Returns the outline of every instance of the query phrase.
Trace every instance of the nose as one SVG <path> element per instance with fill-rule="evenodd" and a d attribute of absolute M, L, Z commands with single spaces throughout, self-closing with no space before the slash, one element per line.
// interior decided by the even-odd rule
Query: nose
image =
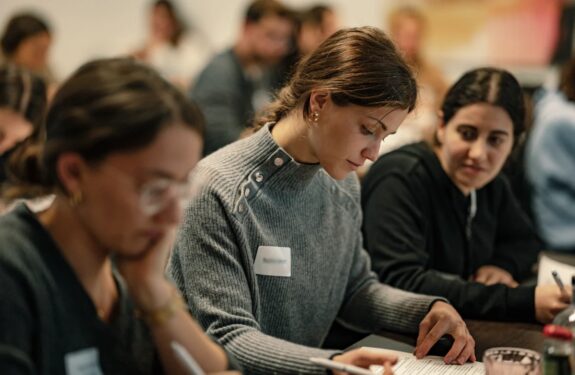
<path fill-rule="evenodd" d="M 379 151 L 381 144 L 381 140 L 378 139 L 370 144 L 368 147 L 363 150 L 362 155 L 362 156 L 371 161 L 376 161 L 374 160 L 378 158 Z"/>
<path fill-rule="evenodd" d="M 176 225 L 180 223 L 183 213 L 183 203 L 179 198 L 174 197 L 156 214 L 154 218 L 157 223 L 161 223 L 167 225 Z"/>
<path fill-rule="evenodd" d="M 471 144 L 468 152 L 468 156 L 470 159 L 477 160 L 482 160 L 486 158 L 487 152 L 487 145 L 485 141 L 481 139 L 477 139 L 476 141 Z"/>

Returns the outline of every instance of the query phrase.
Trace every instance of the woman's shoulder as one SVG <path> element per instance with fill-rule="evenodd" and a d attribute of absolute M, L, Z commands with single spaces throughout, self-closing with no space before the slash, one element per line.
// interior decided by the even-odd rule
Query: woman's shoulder
<path fill-rule="evenodd" d="M 260 166 L 265 163 L 274 153 L 278 149 L 277 145 L 271 143 L 266 135 L 260 132 L 267 131 L 263 129 L 248 137 L 228 145 L 207 156 L 199 162 L 194 173 L 194 183 L 204 191 L 207 191 L 228 197 L 233 197 L 240 187 L 247 181 L 253 179 L 258 179 L 258 171 Z"/>
<path fill-rule="evenodd" d="M 384 174 L 398 174 L 406 176 L 412 174 L 418 170 L 421 165 L 428 164 L 433 165 L 436 161 L 436 157 L 431 148 L 424 142 L 410 144 L 402 147 L 389 153 L 382 155 L 371 167 L 366 177 L 366 180 Z"/>
<path fill-rule="evenodd" d="M 10 211 L 4 214 L 0 218 L 0 265 L 4 270 L 7 267 L 13 270 L 17 269 L 24 273 L 32 273 L 36 272 L 42 262 L 39 244 L 52 244 L 51 239 L 46 238 L 46 233 L 37 220 L 34 214 L 23 202 Z"/>
<path fill-rule="evenodd" d="M 30 229 L 31 222 L 33 221 L 33 213 L 22 202 L 11 208 L 0 216 L 0 242 L 1 240 L 0 249 L 7 239 L 12 238 L 26 238 L 26 234 Z"/>
<path fill-rule="evenodd" d="M 384 188 L 389 189 L 392 185 L 395 191 L 401 192 L 414 191 L 421 198 L 423 192 L 430 190 L 434 190 L 437 186 L 442 184 L 446 177 L 443 172 L 436 156 L 430 146 L 423 142 L 414 144 L 406 145 L 390 153 L 382 155 L 372 166 L 362 182 L 362 193 L 363 199 L 366 199 L 377 191 Z"/>

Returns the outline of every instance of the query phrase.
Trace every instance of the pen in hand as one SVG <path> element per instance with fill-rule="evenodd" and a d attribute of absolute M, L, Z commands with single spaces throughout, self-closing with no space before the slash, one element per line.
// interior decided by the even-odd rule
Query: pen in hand
<path fill-rule="evenodd" d="M 569 298 L 569 296 L 562 281 L 557 272 L 558 271 L 552 271 L 552 276 L 554 280 L 558 286 L 562 295 L 566 298 Z"/>

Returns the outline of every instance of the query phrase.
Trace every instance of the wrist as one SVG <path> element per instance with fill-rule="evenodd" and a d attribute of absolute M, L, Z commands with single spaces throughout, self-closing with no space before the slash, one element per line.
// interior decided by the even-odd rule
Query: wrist
<path fill-rule="evenodd" d="M 160 303 L 146 304 L 137 304 L 138 307 L 137 312 L 140 317 L 150 326 L 162 326 L 174 316 L 178 311 L 185 310 L 186 305 L 176 287 L 171 285 L 167 292 L 166 291 Z"/>
<path fill-rule="evenodd" d="M 443 303 L 447 305 L 449 305 L 449 303 L 445 298 L 439 297 L 432 300 L 429 305 L 428 312 L 432 310 L 436 303 Z"/>
<path fill-rule="evenodd" d="M 171 295 L 174 287 L 167 279 L 162 277 L 160 278 L 145 280 L 126 280 L 129 293 L 137 307 L 143 310 L 150 310 L 158 307 L 166 302 L 168 297 Z"/>

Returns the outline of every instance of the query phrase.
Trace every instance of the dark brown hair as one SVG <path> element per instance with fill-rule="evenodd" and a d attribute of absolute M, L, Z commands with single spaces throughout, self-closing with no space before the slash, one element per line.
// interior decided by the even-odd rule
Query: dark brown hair
<path fill-rule="evenodd" d="M 178 12 L 175 6 L 171 1 L 167 0 L 156 0 L 153 5 L 153 9 L 161 8 L 165 9 L 171 22 L 173 26 L 173 33 L 170 37 L 170 44 L 175 47 L 178 46 L 186 30 L 186 27 L 178 13 Z"/>
<path fill-rule="evenodd" d="M 451 86 L 446 95 L 442 106 L 443 116 L 443 121 L 446 125 L 451 119 L 461 108 L 478 103 L 487 103 L 501 108 L 512 118 L 514 138 L 516 141 L 525 129 L 525 120 L 526 112 L 523 91 L 519 83 L 513 75 L 506 70 L 489 67 L 483 67 L 466 72 L 456 83 Z"/>
<path fill-rule="evenodd" d="M 260 127 L 269 122 L 276 122 L 287 116 L 292 111 L 301 108 L 305 119 L 309 117 L 309 100 L 312 90 L 322 89 L 329 92 L 334 103 L 340 107 L 351 104 L 369 107 L 389 106 L 410 111 L 415 107 L 417 96 L 417 86 L 411 71 L 387 36 L 380 30 L 374 27 L 359 27 L 339 30 L 322 43 L 316 50 L 299 63 L 293 76 L 289 82 L 279 93 L 276 99 L 256 122 L 256 127 Z"/>
<path fill-rule="evenodd" d="M 299 17 L 299 21 L 302 25 L 307 24 L 312 25 L 316 27 L 322 27 L 326 13 L 333 12 L 332 8 L 327 5 L 319 4 L 314 6 L 300 13 Z"/>
<path fill-rule="evenodd" d="M 560 91 L 564 94 L 567 99 L 572 102 L 575 102 L 575 58 L 572 58 L 562 66 L 560 81 L 559 86 Z"/>
<path fill-rule="evenodd" d="M 294 13 L 287 7 L 280 2 L 276 0 L 255 0 L 250 4 L 246 10 L 245 15 L 245 23 L 257 23 L 263 18 L 267 16 L 276 16 L 281 18 L 285 18 L 294 19 Z"/>
<path fill-rule="evenodd" d="M 56 171 L 57 160 L 63 152 L 77 152 L 88 162 L 96 164 L 112 153 L 138 150 L 152 143 L 163 128 L 177 123 L 185 125 L 203 135 L 203 117 L 197 106 L 192 103 L 178 90 L 150 68 L 129 58 L 95 60 L 83 65 L 65 82 L 56 94 L 48 110 L 45 123 L 38 132 L 16 150 L 9 166 L 9 177 L 16 190 L 11 189 L 11 196 L 34 196 L 53 192 L 55 188 L 60 187 Z"/>
<path fill-rule="evenodd" d="M 47 23 L 43 19 L 36 15 L 31 13 L 22 13 L 14 16 L 8 21 L 0 42 L 2 47 L 2 51 L 6 57 L 11 57 L 16 51 L 23 41 L 31 37 L 41 33 L 45 33 L 50 34 L 50 29 Z"/>

